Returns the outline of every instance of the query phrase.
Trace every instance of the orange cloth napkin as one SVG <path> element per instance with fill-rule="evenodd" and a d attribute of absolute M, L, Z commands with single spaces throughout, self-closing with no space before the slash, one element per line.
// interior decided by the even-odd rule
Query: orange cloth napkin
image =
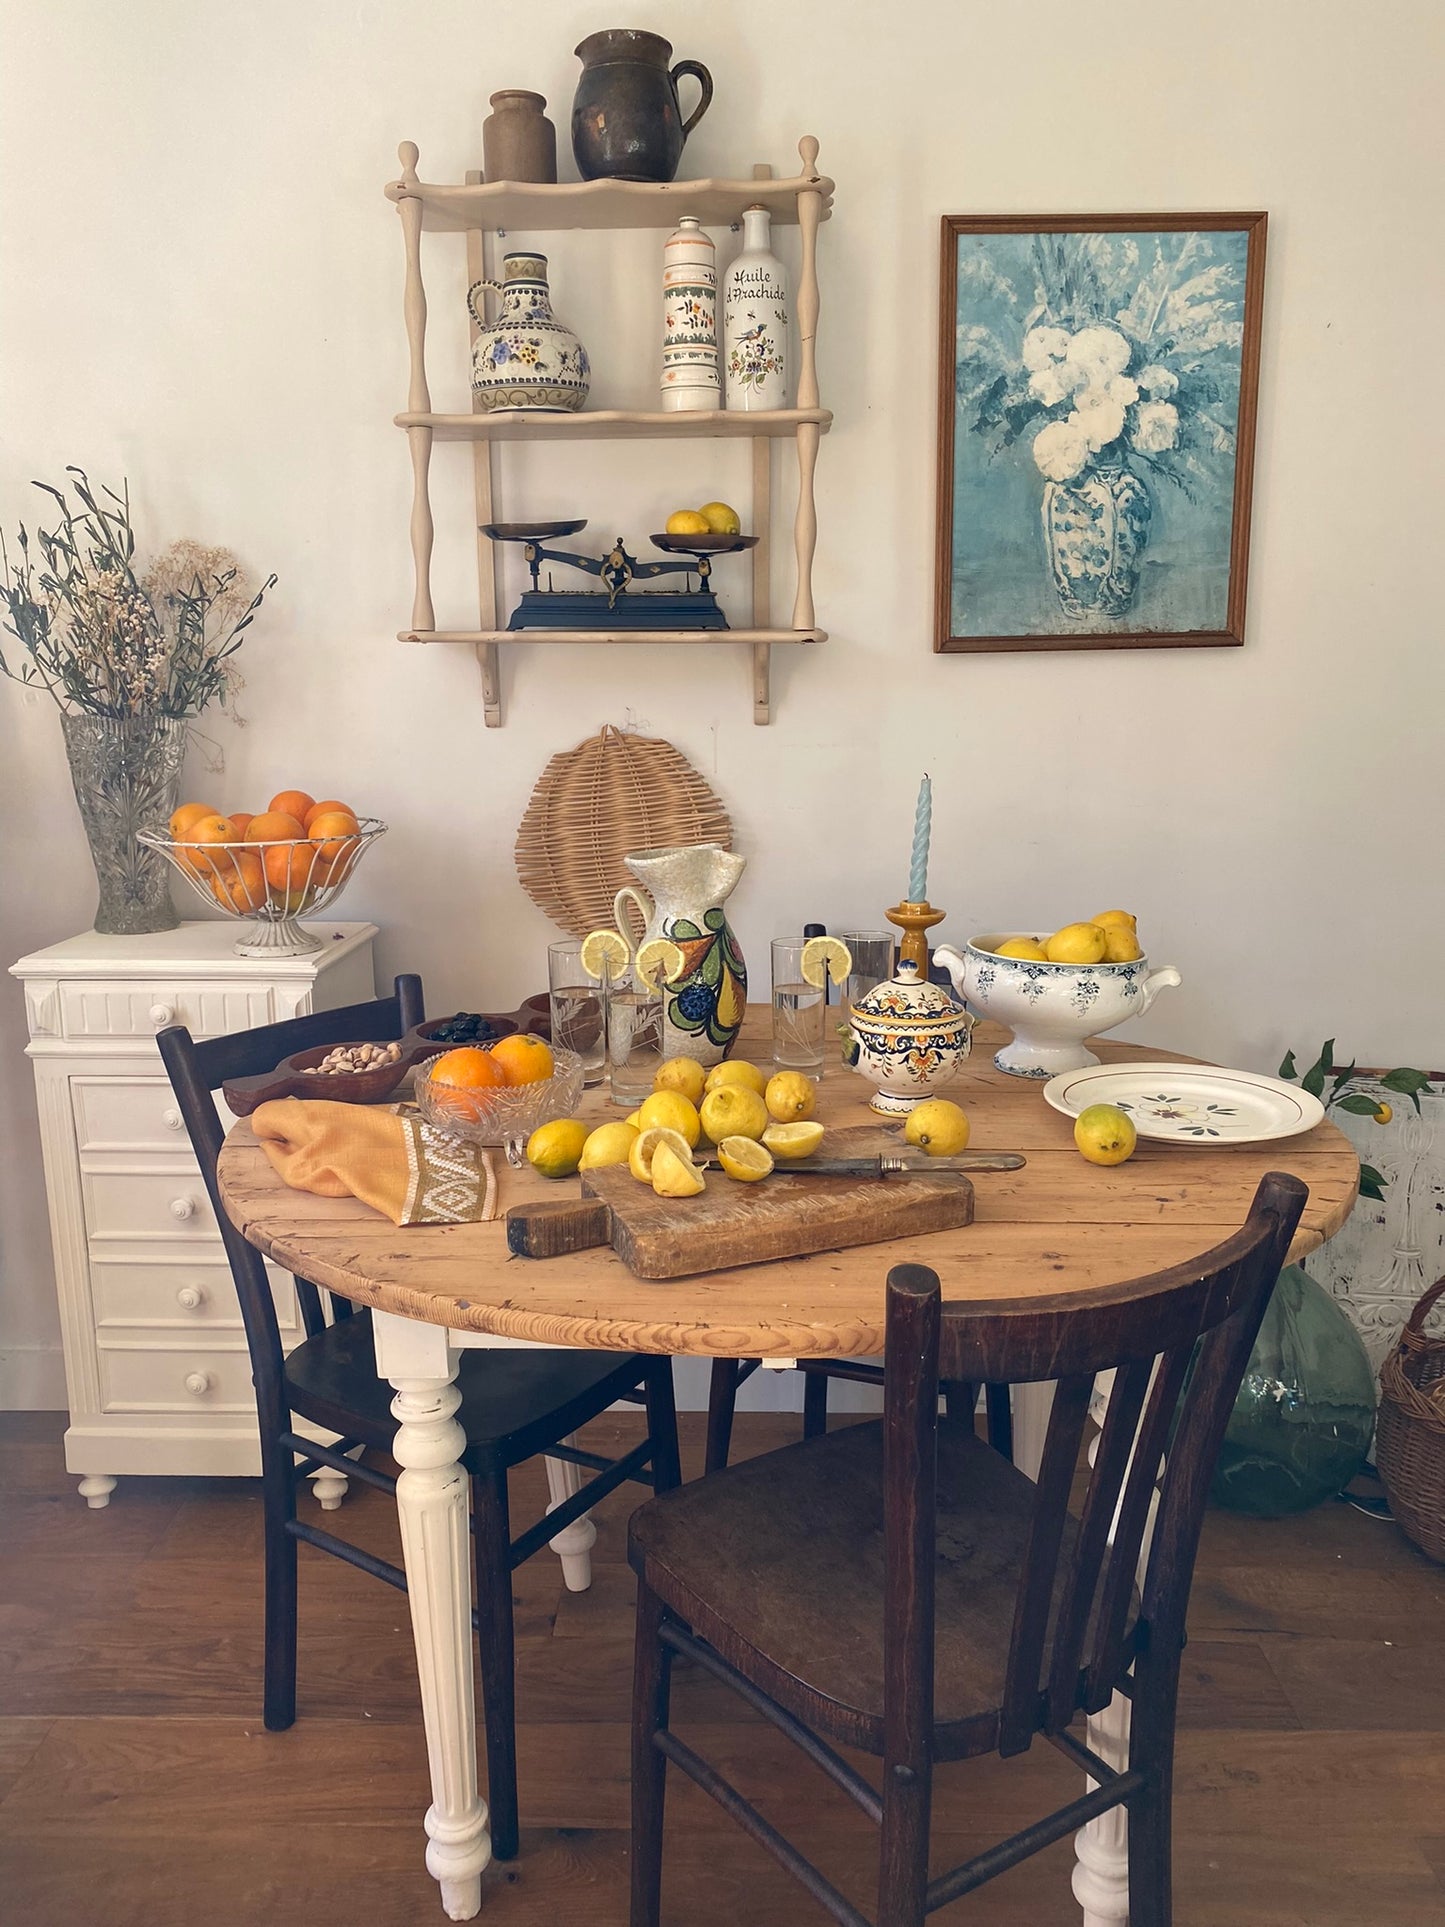
<path fill-rule="evenodd" d="M 445 1134 L 418 1118 L 375 1107 L 291 1098 L 260 1104 L 249 1122 L 274 1169 L 289 1187 L 328 1197 L 355 1196 L 390 1218 L 396 1225 L 485 1221 L 497 1216 L 496 1179 L 489 1153 Z"/>

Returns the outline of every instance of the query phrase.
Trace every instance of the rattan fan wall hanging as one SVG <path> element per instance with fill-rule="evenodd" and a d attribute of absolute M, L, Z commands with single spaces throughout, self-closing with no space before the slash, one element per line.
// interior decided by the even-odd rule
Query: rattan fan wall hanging
<path fill-rule="evenodd" d="M 634 880 L 623 864 L 624 854 L 640 849 L 707 842 L 731 848 L 732 826 L 725 807 L 702 776 L 674 746 L 664 740 L 629 736 L 609 723 L 595 736 L 551 758 L 536 784 L 518 832 L 515 859 L 519 879 L 532 900 L 564 930 L 575 937 L 613 923 L 613 901 L 618 889 Z"/>

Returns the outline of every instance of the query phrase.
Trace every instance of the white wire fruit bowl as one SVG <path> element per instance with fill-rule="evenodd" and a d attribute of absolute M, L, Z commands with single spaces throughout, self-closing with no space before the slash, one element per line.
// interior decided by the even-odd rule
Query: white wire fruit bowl
<path fill-rule="evenodd" d="M 362 817 L 355 833 L 319 839 L 242 840 L 227 844 L 188 842 L 155 830 L 136 831 L 137 842 L 164 855 L 205 904 L 239 921 L 251 920 L 253 926 L 233 947 L 240 956 L 272 958 L 310 954 L 322 948 L 322 941 L 297 920 L 304 914 L 329 909 L 346 886 L 370 845 L 386 833 L 388 826 L 379 819 Z"/>
<path fill-rule="evenodd" d="M 533 1131 L 545 1123 L 574 1114 L 583 1091 L 584 1061 L 579 1054 L 553 1046 L 553 1075 L 524 1085 L 468 1089 L 433 1084 L 428 1073 L 437 1059 L 417 1066 L 413 1091 L 417 1107 L 424 1120 L 447 1134 L 483 1146 L 503 1145 L 512 1164 L 523 1162 L 523 1147 Z"/>

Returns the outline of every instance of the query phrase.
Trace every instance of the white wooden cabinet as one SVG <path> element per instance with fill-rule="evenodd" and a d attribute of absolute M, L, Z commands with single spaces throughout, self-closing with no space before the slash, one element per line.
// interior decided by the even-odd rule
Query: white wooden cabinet
<path fill-rule="evenodd" d="M 195 921 L 153 936 L 119 937 L 85 933 L 25 957 L 11 968 L 24 985 L 49 1205 L 70 1414 L 65 1458 L 90 1506 L 104 1506 L 120 1474 L 256 1475 L 259 1457 L 249 1361 L 236 1295 L 215 1219 L 153 1040 L 158 1029 L 182 1022 L 200 1039 L 374 997 L 372 924 L 330 924 L 323 949 L 307 957 L 258 960 L 236 956 L 234 923 Z M 291 1280 L 276 1272 L 273 1281 L 284 1344 L 302 1335 Z M 335 1476 L 321 1501 L 337 1504 L 346 1482 Z"/>

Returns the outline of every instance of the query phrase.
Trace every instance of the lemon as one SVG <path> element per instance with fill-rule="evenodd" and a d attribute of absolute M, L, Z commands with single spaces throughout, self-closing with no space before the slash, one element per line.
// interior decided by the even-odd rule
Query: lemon
<path fill-rule="evenodd" d="M 629 1154 L 639 1135 L 638 1131 L 628 1122 L 612 1121 L 595 1128 L 587 1137 L 582 1147 L 577 1168 L 584 1170 L 628 1162 Z"/>
<path fill-rule="evenodd" d="M 625 1120 L 639 1135 L 643 1128 L 640 1109 L 631 1112 Z"/>
<path fill-rule="evenodd" d="M 625 974 L 631 962 L 630 947 L 620 933 L 613 929 L 603 928 L 591 931 L 582 941 L 580 959 L 583 968 L 594 981 L 613 980 Z"/>
<path fill-rule="evenodd" d="M 666 1144 L 680 1159 L 691 1162 L 691 1148 L 684 1137 L 672 1130 L 655 1126 L 641 1133 L 630 1148 L 627 1160 L 629 1170 L 634 1178 L 646 1183 L 651 1183 L 653 1158 L 659 1146 Z"/>
<path fill-rule="evenodd" d="M 1109 1166 L 1120 1164 L 1129 1158 L 1136 1148 L 1137 1138 L 1135 1127 L 1127 1114 L 1115 1106 L 1101 1103 L 1087 1106 L 1074 1121 L 1074 1137 L 1076 1145 L 1085 1159 L 1095 1164 Z"/>
<path fill-rule="evenodd" d="M 1132 913 L 1116 909 L 1106 911 L 1091 918 L 1090 921 L 1103 928 L 1118 927 L 1133 931 L 1137 929 L 1137 917 Z"/>
<path fill-rule="evenodd" d="M 648 1095 L 639 1107 L 639 1114 L 644 1131 L 654 1127 L 662 1127 L 678 1133 L 686 1140 L 689 1148 L 697 1143 L 701 1130 L 699 1112 L 693 1103 L 676 1089 L 666 1088 Z"/>
<path fill-rule="evenodd" d="M 1028 937 L 1014 937 L 998 946 L 995 954 L 1001 957 L 1032 961 L 1047 961 L 1047 954 L 1042 944 L 1036 939 Z"/>
<path fill-rule="evenodd" d="M 589 1135 L 587 1126 L 576 1119 L 559 1119 L 545 1123 L 532 1132 L 527 1142 L 526 1153 L 529 1163 L 542 1175 L 550 1179 L 566 1178 L 576 1172 Z"/>
<path fill-rule="evenodd" d="M 665 526 L 665 532 L 672 536 L 684 536 L 710 533 L 709 524 L 705 516 L 698 511 L 689 509 L 681 509 L 668 516 Z"/>
<path fill-rule="evenodd" d="M 824 1127 L 816 1121 L 771 1124 L 764 1132 L 762 1142 L 777 1160 L 788 1162 L 808 1157 L 817 1149 L 824 1135 Z"/>
<path fill-rule="evenodd" d="M 681 1056 L 668 1059 L 661 1065 L 654 1078 L 654 1091 L 675 1090 L 695 1106 L 702 1099 L 705 1083 L 704 1068 L 693 1058 Z"/>
<path fill-rule="evenodd" d="M 730 1136 L 717 1145 L 718 1162 L 727 1176 L 741 1182 L 756 1182 L 769 1175 L 774 1170 L 774 1160 L 770 1152 L 754 1139 L 743 1136 Z"/>
<path fill-rule="evenodd" d="M 1098 963 L 1104 959 L 1107 940 L 1103 929 L 1093 923 L 1075 923 L 1062 928 L 1046 941 L 1045 950 L 1047 961 L 1055 963 L 1081 965 Z"/>
<path fill-rule="evenodd" d="M 666 938 L 654 938 L 641 945 L 637 953 L 635 964 L 638 975 L 648 984 L 671 983 L 682 974 L 686 966 L 686 959 L 683 951 L 677 944 Z"/>
<path fill-rule="evenodd" d="M 1381 1101 L 1374 1112 L 1374 1121 L 1379 1125 L 1384 1125 L 1390 1122 L 1393 1116 L 1393 1108 L 1389 1103 Z"/>
<path fill-rule="evenodd" d="M 764 1093 L 768 1078 L 759 1068 L 746 1060 L 732 1058 L 713 1067 L 707 1073 L 704 1089 L 707 1093 L 725 1084 L 737 1084 L 753 1090 L 760 1096 Z"/>
<path fill-rule="evenodd" d="M 716 1087 L 704 1097 L 700 1114 L 702 1128 L 715 1145 L 727 1137 L 736 1135 L 760 1140 L 770 1121 L 768 1110 L 761 1095 L 744 1084 L 729 1082 Z"/>
<path fill-rule="evenodd" d="M 812 1081 L 800 1071 L 783 1071 L 776 1074 L 768 1081 L 764 1093 L 766 1107 L 772 1118 L 782 1123 L 810 1118 L 816 1106 L 816 1093 Z"/>
<path fill-rule="evenodd" d="M 949 1100 L 931 1099 L 918 1104 L 909 1114 L 904 1133 L 906 1142 L 930 1156 L 951 1156 L 962 1152 L 967 1146 L 970 1135 L 970 1122 L 961 1107 Z"/>
<path fill-rule="evenodd" d="M 715 501 L 704 504 L 698 512 L 704 519 L 711 533 L 728 536 L 737 536 L 741 530 L 740 518 L 736 510 L 725 502 Z"/>
<path fill-rule="evenodd" d="M 840 983 L 851 973 L 853 960 L 847 945 L 835 937 L 821 936 L 809 939 L 802 948 L 800 966 L 803 979 L 814 988 L 825 989 L 829 975 L 835 983 Z"/>
<path fill-rule="evenodd" d="M 1140 960 L 1144 954 L 1132 927 L 1125 925 L 1104 925 L 1105 945 L 1105 962 L 1120 963 Z"/>
<path fill-rule="evenodd" d="M 697 1195 L 705 1189 L 705 1180 L 702 1173 L 692 1161 L 690 1156 L 681 1156 L 665 1141 L 657 1146 L 651 1161 L 651 1181 L 653 1190 L 657 1195 L 670 1198 L 679 1198 Z"/>

